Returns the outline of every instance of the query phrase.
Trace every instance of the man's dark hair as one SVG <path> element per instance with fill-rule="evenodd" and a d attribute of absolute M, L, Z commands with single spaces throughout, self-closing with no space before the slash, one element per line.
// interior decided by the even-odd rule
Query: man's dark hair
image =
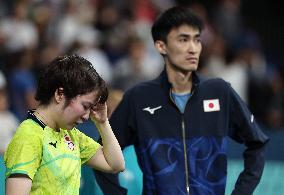
<path fill-rule="evenodd" d="M 190 8 L 177 6 L 169 9 L 164 12 L 160 15 L 158 17 L 155 21 L 153 25 L 151 30 L 152 34 L 152 37 L 155 43 L 158 39 L 166 43 L 167 41 L 167 36 L 171 30 L 185 24 L 199 29 L 200 33 L 201 32 L 203 27 L 203 23 L 199 17 L 189 9 Z"/>
<path fill-rule="evenodd" d="M 98 99 L 100 103 L 104 103 L 107 99 L 108 95 L 107 87 L 105 82 L 96 71 L 90 62 L 82 57 L 75 55 L 69 56 L 59 56 L 57 57 L 47 65 L 43 65 L 38 78 L 38 87 L 36 93 L 35 99 L 41 103 L 39 104 L 45 105 L 49 104 L 53 95 L 58 88 L 63 88 L 63 92 L 68 102 L 74 98 L 78 95 L 82 95 L 93 91 L 98 89 Z"/>

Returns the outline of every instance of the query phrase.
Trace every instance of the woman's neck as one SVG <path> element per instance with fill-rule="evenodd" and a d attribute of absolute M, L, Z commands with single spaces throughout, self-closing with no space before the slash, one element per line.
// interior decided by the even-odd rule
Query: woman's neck
<path fill-rule="evenodd" d="M 56 123 L 53 118 L 54 116 L 55 118 L 54 114 L 50 114 L 50 108 L 46 106 L 40 106 L 35 110 L 34 114 L 37 118 L 41 120 L 44 124 L 53 129 L 56 131 L 59 131 L 59 129 L 56 124 Z"/>

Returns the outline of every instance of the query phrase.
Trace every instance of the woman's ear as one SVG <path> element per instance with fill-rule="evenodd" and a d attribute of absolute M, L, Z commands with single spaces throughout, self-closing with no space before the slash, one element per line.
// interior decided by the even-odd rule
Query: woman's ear
<path fill-rule="evenodd" d="M 157 50 L 158 50 L 160 54 L 165 55 L 167 54 L 166 47 L 166 46 L 164 42 L 160 40 L 158 40 L 155 42 L 155 46 Z"/>
<path fill-rule="evenodd" d="M 55 100 L 58 104 L 59 103 L 63 100 L 64 94 L 64 89 L 62 87 L 58 87 L 60 88 L 56 89 L 55 94 Z"/>

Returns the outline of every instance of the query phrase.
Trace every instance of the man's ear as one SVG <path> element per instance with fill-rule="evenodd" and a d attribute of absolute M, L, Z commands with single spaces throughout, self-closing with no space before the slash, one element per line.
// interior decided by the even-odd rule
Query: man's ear
<path fill-rule="evenodd" d="M 166 48 L 166 44 L 162 41 L 161 40 L 157 40 L 155 43 L 155 46 L 157 50 L 158 50 L 160 54 L 165 55 L 167 54 Z"/>
<path fill-rule="evenodd" d="M 59 103 L 63 100 L 64 94 L 64 89 L 62 87 L 58 87 L 60 88 L 56 89 L 55 94 L 55 100 L 58 104 Z"/>

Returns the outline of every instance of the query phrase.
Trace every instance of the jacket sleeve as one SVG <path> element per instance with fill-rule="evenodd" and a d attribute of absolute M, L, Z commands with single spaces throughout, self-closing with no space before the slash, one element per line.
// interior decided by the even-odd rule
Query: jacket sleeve
<path fill-rule="evenodd" d="M 230 103 L 229 107 L 230 111 L 230 131 L 229 133 L 231 138 L 240 143 L 244 143 L 246 148 L 243 154 L 244 160 L 244 170 L 240 174 L 236 182 L 235 187 L 232 193 L 234 195 L 251 195 L 260 181 L 264 167 L 264 154 L 265 146 L 269 139 L 262 131 L 257 124 L 253 115 L 249 110 L 247 106 L 233 89 L 229 86 L 229 93 Z"/>
<path fill-rule="evenodd" d="M 118 106 L 113 113 L 110 119 L 110 123 L 113 131 L 122 149 L 130 145 L 134 144 L 135 139 L 136 135 L 134 131 L 135 127 L 135 117 L 133 109 L 133 103 L 131 103 L 131 92 L 126 92 L 122 100 Z M 127 190 L 119 185 L 118 174 L 104 173 L 100 171 L 94 170 L 95 176 L 98 184 L 105 195 L 112 195 L 114 194 L 119 195 L 126 194 Z M 98 142 L 101 143 L 101 141 Z"/>

